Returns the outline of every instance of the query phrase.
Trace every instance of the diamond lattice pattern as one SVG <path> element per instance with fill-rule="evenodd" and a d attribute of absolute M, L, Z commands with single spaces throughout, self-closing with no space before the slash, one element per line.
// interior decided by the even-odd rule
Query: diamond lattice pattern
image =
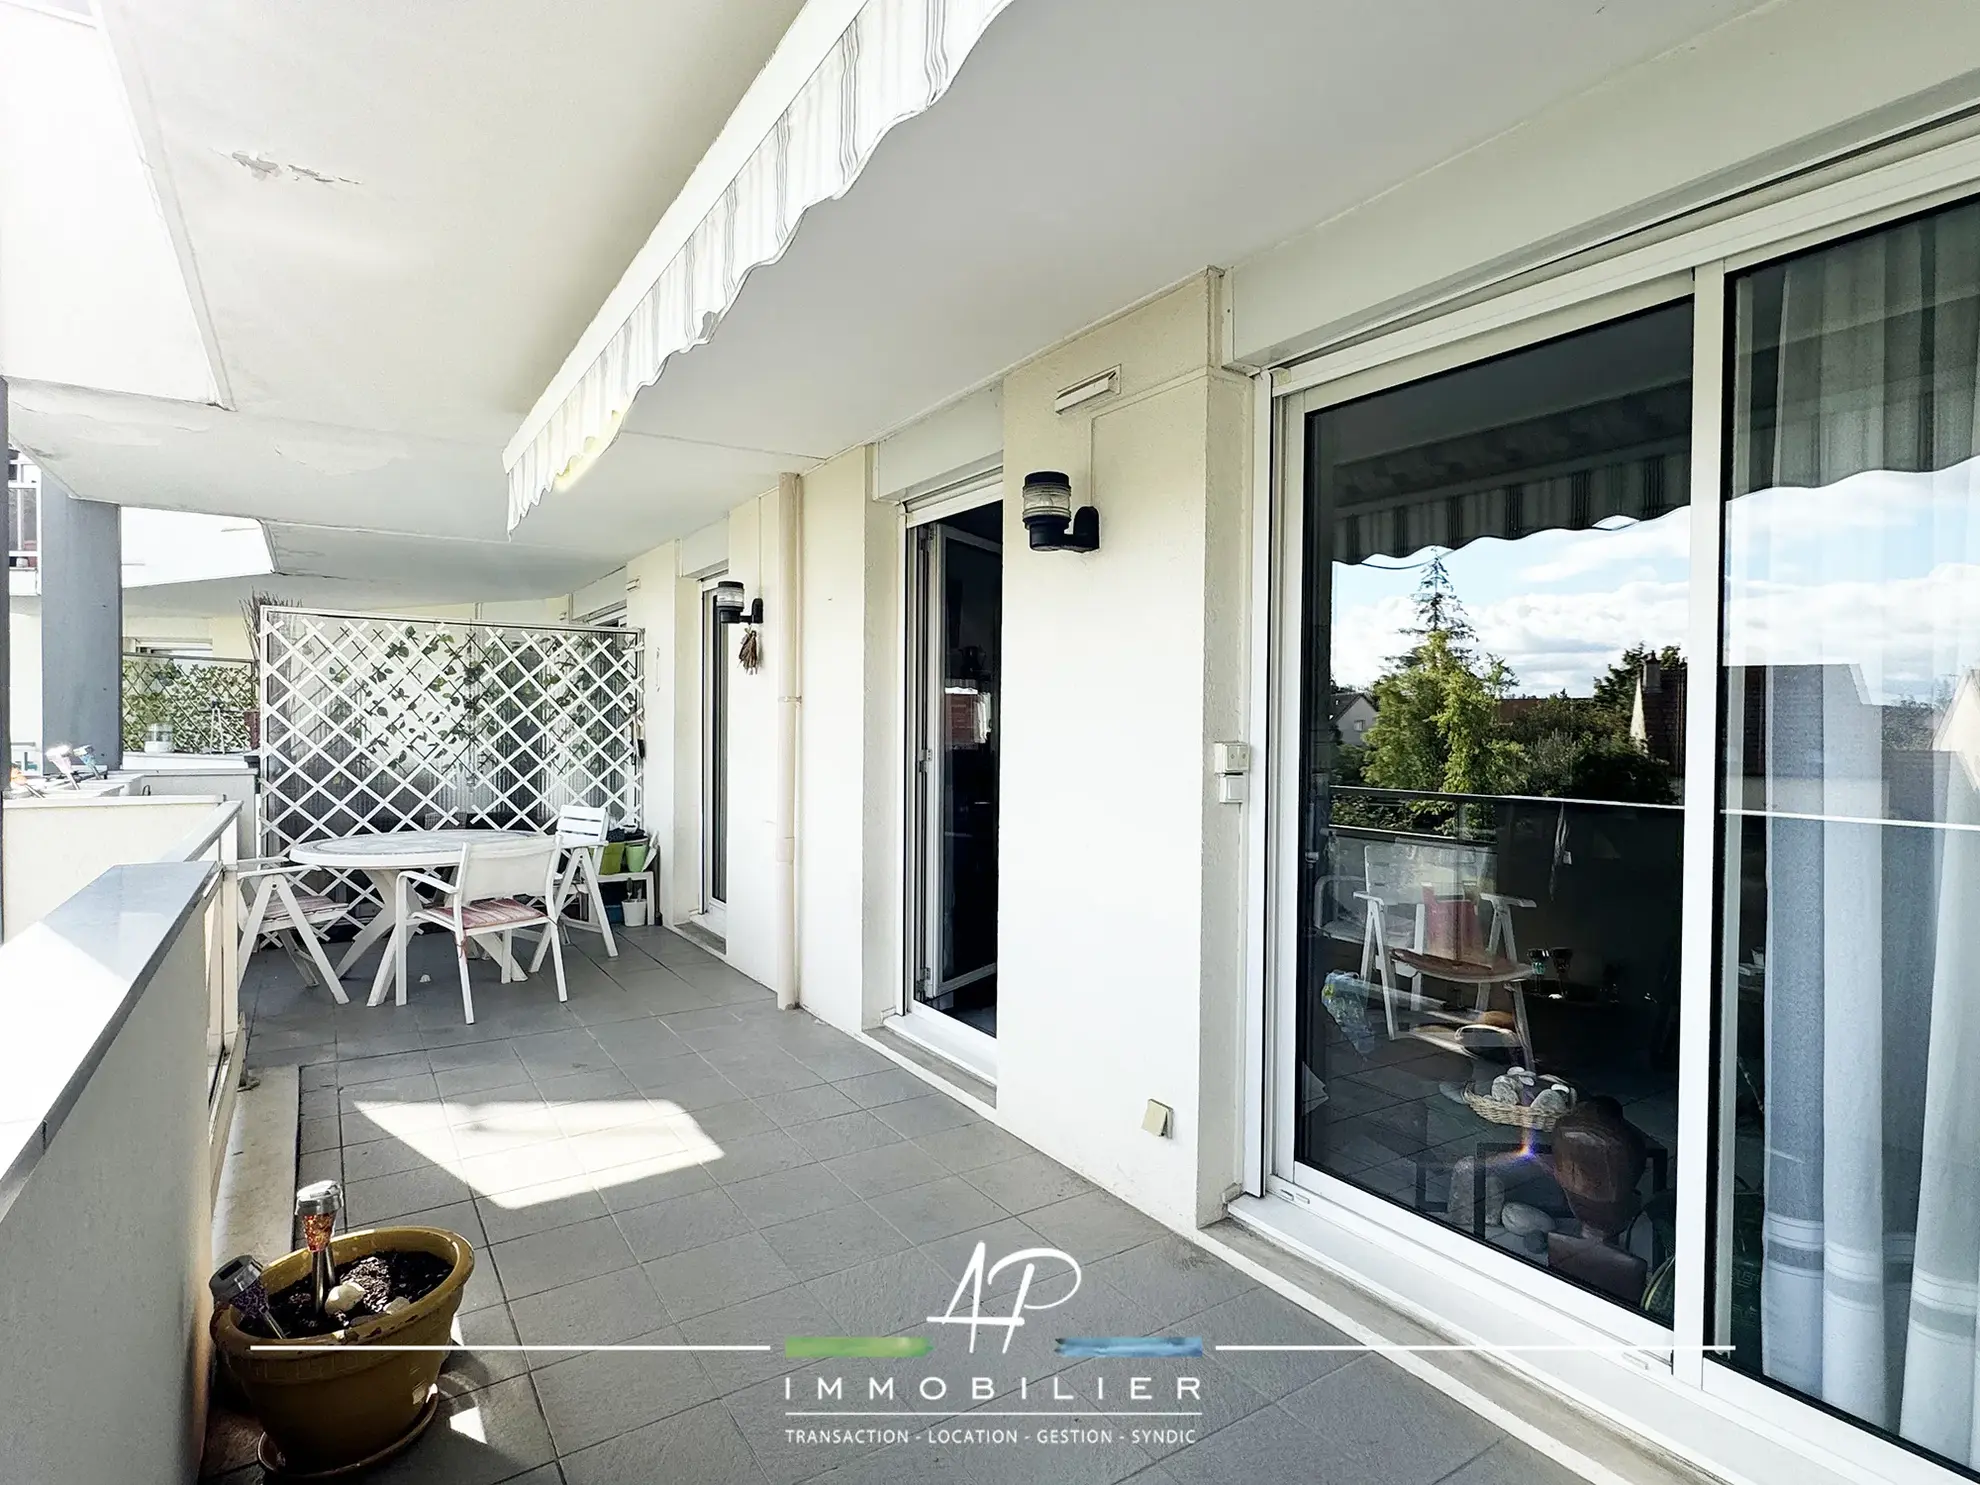
<path fill-rule="evenodd" d="M 615 826 L 641 824 L 642 641 L 638 629 L 578 627 L 536 628 L 268 608 L 263 612 L 261 686 L 264 849 L 274 855 L 300 841 L 369 832 L 448 827 L 549 830 L 566 804 L 605 805 Z"/>

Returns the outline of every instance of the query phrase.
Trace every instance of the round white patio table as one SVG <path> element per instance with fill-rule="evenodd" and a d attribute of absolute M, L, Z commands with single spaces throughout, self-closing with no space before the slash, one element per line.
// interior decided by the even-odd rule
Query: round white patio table
<path fill-rule="evenodd" d="M 379 1005 L 396 983 L 399 1003 L 405 1003 L 406 903 L 398 887 L 400 875 L 407 871 L 430 871 L 457 866 L 465 847 L 473 846 L 479 854 L 540 848 L 545 836 L 525 832 L 464 829 L 443 829 L 371 833 L 299 843 L 290 848 L 289 858 L 300 865 L 365 873 L 379 893 L 383 907 L 363 928 L 335 967 L 340 976 L 380 939 L 390 934 L 378 967 L 368 1005 Z"/>

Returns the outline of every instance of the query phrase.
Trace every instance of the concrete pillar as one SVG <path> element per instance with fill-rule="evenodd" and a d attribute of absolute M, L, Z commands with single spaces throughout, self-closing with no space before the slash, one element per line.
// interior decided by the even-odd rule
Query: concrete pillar
<path fill-rule="evenodd" d="M 122 632 L 120 506 L 74 498 L 44 467 L 42 472 L 40 565 L 42 634 L 43 746 L 84 742 L 109 767 L 121 766 L 121 674 Z"/>

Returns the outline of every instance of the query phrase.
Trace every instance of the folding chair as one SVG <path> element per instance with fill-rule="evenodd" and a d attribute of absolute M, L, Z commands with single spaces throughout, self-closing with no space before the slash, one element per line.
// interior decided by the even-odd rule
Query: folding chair
<path fill-rule="evenodd" d="M 579 926 L 601 933 L 608 956 L 617 958 L 617 950 L 600 889 L 601 860 L 608 833 L 607 812 L 604 807 L 569 805 L 561 811 L 555 839 L 563 858 L 551 903 L 552 927 L 546 931 L 529 966 L 532 973 L 539 970 L 550 940 L 565 926 Z M 589 902 L 590 920 L 566 918 L 565 909 L 581 890 Z"/>
<path fill-rule="evenodd" d="M 311 869 L 277 857 L 248 859 L 238 863 L 235 873 L 248 914 L 240 942 L 239 959 L 244 966 L 254 949 L 264 941 L 282 946 L 306 983 L 322 983 L 340 1005 L 349 1001 L 323 949 L 317 930 L 351 917 L 352 907 L 327 897 L 296 891 L 295 880 Z"/>
<path fill-rule="evenodd" d="M 557 890 L 559 846 L 555 838 L 547 837 L 525 849 L 465 847 L 453 883 L 426 873 L 407 871 L 399 877 L 399 891 L 409 893 L 413 884 L 432 888 L 442 896 L 444 906 L 416 906 L 407 901 L 404 919 L 409 933 L 425 923 L 443 927 L 454 936 L 465 1020 L 472 1025 L 474 1017 L 466 951 L 470 940 L 500 939 L 488 952 L 498 962 L 502 983 L 527 978 L 512 956 L 515 929 L 541 926 L 553 958 L 559 1002 L 568 1000 L 563 961 L 553 913 Z M 519 900 L 523 895 L 541 898 L 541 906 Z M 405 983 L 400 980 L 398 1001 L 405 1003 Z"/>

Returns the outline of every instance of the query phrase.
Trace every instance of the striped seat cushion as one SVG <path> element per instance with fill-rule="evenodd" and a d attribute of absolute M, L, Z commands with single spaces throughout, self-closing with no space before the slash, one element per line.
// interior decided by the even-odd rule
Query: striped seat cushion
<path fill-rule="evenodd" d="M 541 919 L 544 915 L 541 909 L 512 899 L 491 899 L 468 904 L 462 910 L 461 919 L 463 927 L 470 931 L 497 927 Z"/>
<path fill-rule="evenodd" d="M 333 921 L 344 916 L 347 910 L 344 905 L 326 897 L 311 894 L 297 893 L 294 898 L 304 921 L 315 924 Z M 292 923 L 287 905 L 279 894 L 271 894 L 263 919 L 263 930 L 288 926 Z"/>

